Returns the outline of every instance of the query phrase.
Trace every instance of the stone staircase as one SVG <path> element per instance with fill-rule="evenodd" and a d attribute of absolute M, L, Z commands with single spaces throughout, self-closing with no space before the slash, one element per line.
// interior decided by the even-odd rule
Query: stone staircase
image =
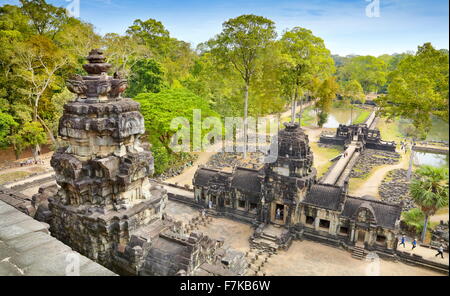
<path fill-rule="evenodd" d="M 245 275 L 248 276 L 265 276 L 267 275 L 265 271 L 264 270 L 264 266 L 268 264 L 269 260 L 273 256 L 277 254 L 277 252 L 276 251 L 270 252 L 266 252 L 262 250 L 257 248 L 251 247 L 250 251 L 246 252 L 245 256 L 248 263 L 248 266 L 247 271 Z"/>
<path fill-rule="evenodd" d="M 289 247 L 292 241 L 292 238 L 288 230 L 277 225 L 261 225 L 259 228 L 260 230 L 258 235 L 251 238 L 250 241 L 251 246 L 260 250 L 272 253 L 276 252 L 277 250 L 290 248 Z"/>
<path fill-rule="evenodd" d="M 362 260 L 364 259 L 366 254 L 365 255 L 365 250 L 364 248 L 359 246 L 354 246 L 352 252 L 352 257 L 356 259 Z"/>

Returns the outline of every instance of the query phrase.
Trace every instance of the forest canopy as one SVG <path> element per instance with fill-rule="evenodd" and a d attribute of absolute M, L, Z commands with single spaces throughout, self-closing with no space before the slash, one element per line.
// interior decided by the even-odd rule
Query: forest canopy
<path fill-rule="evenodd" d="M 309 29 L 298 26 L 284 31 L 278 35 L 274 21 L 261 16 L 244 15 L 224 21 L 222 32 L 194 48 L 191 44 L 174 38 L 160 21 L 150 18 L 146 20 L 136 19 L 123 35 L 111 33 L 101 36 L 94 29 L 92 25 L 67 15 L 64 9 L 49 4 L 42 0 L 20 0 L 20 5 L 0 5 L 0 148 L 13 147 L 18 158 L 22 150 L 30 147 L 37 153 L 40 144 L 47 143 L 56 148 L 60 143 L 57 136 L 58 119 L 62 114 L 62 105 L 75 97 L 66 89 L 65 82 L 72 74 L 85 74 L 82 66 L 89 51 L 94 48 L 100 48 L 113 66 L 110 74 L 120 72 L 128 78 L 129 87 L 125 95 L 141 102 L 149 140 L 153 144 L 155 157 L 159 159 L 177 157 L 167 145 L 166 137 L 172 133 L 167 127 L 167 121 L 171 118 L 186 116 L 195 108 L 222 118 L 229 116 L 261 116 L 285 112 L 296 101 L 315 100 L 319 122 L 325 120 L 333 100 L 339 98 L 355 101 L 363 101 L 366 93 L 386 94 L 378 100 L 382 114 L 394 118 L 400 116 L 412 119 L 415 127 L 424 133 L 429 129 L 431 114 L 448 121 L 448 51 L 435 49 L 429 42 L 419 46 L 417 52 L 378 56 L 334 56 L 326 47 L 326 42 Z M 27 136 L 30 131 L 36 132 L 35 138 Z"/>

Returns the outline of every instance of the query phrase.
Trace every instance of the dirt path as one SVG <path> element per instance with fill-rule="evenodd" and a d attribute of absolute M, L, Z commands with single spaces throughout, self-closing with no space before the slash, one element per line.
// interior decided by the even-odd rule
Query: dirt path
<path fill-rule="evenodd" d="M 430 219 L 431 222 L 435 222 L 440 223 L 438 222 L 442 221 L 446 222 L 449 221 L 449 214 L 447 213 L 448 214 L 443 214 L 432 216 Z"/>
<path fill-rule="evenodd" d="M 378 190 L 381 183 L 387 174 L 389 172 L 396 169 L 407 169 L 409 164 L 409 154 L 401 154 L 402 158 L 398 164 L 394 165 L 388 165 L 380 167 L 374 170 L 370 175 L 368 179 L 357 188 L 349 191 L 350 195 L 357 196 L 361 196 L 370 195 L 379 199 L 380 197 Z"/>
<path fill-rule="evenodd" d="M 8 184 L 9 185 L 4 185 L 5 187 L 10 188 L 15 186 L 20 185 L 42 179 L 49 177 L 55 174 L 52 170 L 51 172 L 46 173 L 23 179 L 14 183 Z"/>

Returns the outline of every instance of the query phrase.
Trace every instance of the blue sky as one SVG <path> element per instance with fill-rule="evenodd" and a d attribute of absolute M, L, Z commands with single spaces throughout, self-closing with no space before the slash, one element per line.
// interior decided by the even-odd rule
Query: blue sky
<path fill-rule="evenodd" d="M 210 38 L 221 31 L 221 24 L 230 18 L 249 13 L 265 16 L 275 21 L 279 33 L 286 29 L 299 26 L 312 30 L 314 34 L 324 39 L 327 46 L 334 54 L 345 55 L 349 54 L 374 55 L 398 53 L 417 49 L 417 46 L 429 41 L 437 48 L 448 48 L 449 38 L 449 5 L 447 0 L 311 0 L 208 0 L 80 0 L 80 18 L 94 25 L 98 33 L 103 34 L 111 32 L 122 33 L 138 18 L 143 20 L 153 18 L 161 21 L 174 37 L 192 43 L 193 46 Z M 366 17 L 366 8 L 372 1 L 380 1 L 380 17 Z M 73 0 L 46 0 L 54 5 L 66 7 Z M 0 4 L 18 4 L 17 0 L 0 0 Z"/>

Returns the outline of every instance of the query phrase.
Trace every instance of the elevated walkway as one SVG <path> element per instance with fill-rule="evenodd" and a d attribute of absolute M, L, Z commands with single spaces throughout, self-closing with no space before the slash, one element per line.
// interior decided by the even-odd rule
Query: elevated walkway
<path fill-rule="evenodd" d="M 325 176 L 321 183 L 331 185 L 335 185 L 343 173 L 350 161 L 353 157 L 357 149 L 357 142 L 352 142 L 346 150 L 344 154 L 343 155 L 333 167 L 329 173 Z M 346 155 L 346 157 L 343 156 Z"/>

